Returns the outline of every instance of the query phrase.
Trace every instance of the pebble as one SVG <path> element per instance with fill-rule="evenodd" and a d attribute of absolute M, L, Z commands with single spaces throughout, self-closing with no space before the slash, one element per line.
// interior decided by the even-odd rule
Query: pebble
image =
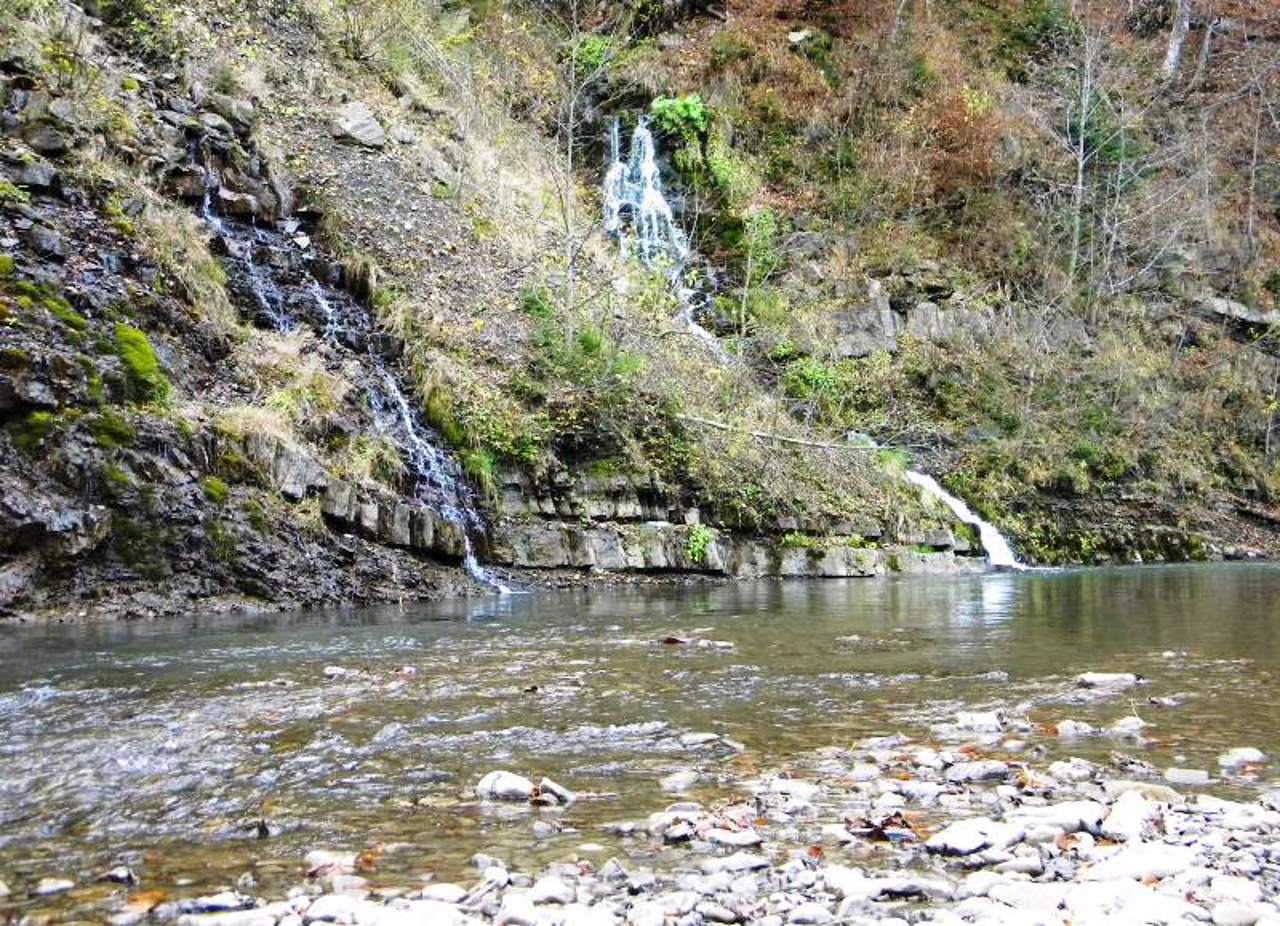
<path fill-rule="evenodd" d="M 699 774 L 693 770 L 682 770 L 663 777 L 659 782 L 660 787 L 665 791 L 677 793 L 687 791 L 699 780 Z"/>
<path fill-rule="evenodd" d="M 1253 905 L 1234 901 L 1228 901 L 1214 906 L 1211 915 L 1211 920 L 1214 926 L 1255 926 L 1261 918 L 1261 913 Z"/>
<path fill-rule="evenodd" d="M 1210 779 L 1209 773 L 1204 770 L 1171 767 L 1165 770 L 1164 775 L 1165 780 L 1173 784 L 1184 785 L 1204 785 L 1209 783 Z"/>
<path fill-rule="evenodd" d="M 460 885 L 446 882 L 427 885 L 421 892 L 422 898 L 453 904 L 461 903 L 469 894 L 468 890 Z"/>
<path fill-rule="evenodd" d="M 1131 673 L 1087 672 L 1076 676 L 1076 683 L 1078 687 L 1087 688 L 1098 688 L 1120 690 L 1136 685 L 1140 680 L 1138 675 Z"/>
<path fill-rule="evenodd" d="M 1140 840 L 1154 834 L 1155 825 L 1160 816 L 1158 808 L 1147 800 L 1145 796 L 1137 790 L 1129 790 L 1120 795 L 1101 825 L 1101 835 L 1109 839 L 1122 842 Z"/>
<path fill-rule="evenodd" d="M 1252 747 L 1241 747 L 1232 749 L 1218 756 L 1217 762 L 1222 768 L 1234 769 L 1247 765 L 1264 764 L 1267 760 L 1267 755 L 1260 750 Z"/>
<path fill-rule="evenodd" d="M 529 898 L 535 904 L 553 903 L 562 905 L 571 903 L 576 899 L 575 889 L 556 876 L 548 875 L 537 880 L 530 891 Z"/>
<path fill-rule="evenodd" d="M 48 896 L 66 892 L 75 887 L 75 882 L 65 878 L 47 877 L 39 880 L 32 892 L 36 896 Z"/>
<path fill-rule="evenodd" d="M 1009 772 L 1009 767 L 1006 763 L 996 760 L 984 760 L 982 761 L 961 762 L 950 767 L 945 774 L 947 780 L 954 783 L 961 783 L 998 780 L 1006 778 Z"/>
<path fill-rule="evenodd" d="M 476 795 L 483 800 L 528 801 L 534 794 L 535 788 L 532 781 L 509 771 L 497 770 L 486 774 L 475 787 Z"/>
<path fill-rule="evenodd" d="M 1060 738 L 1081 738 L 1094 735 L 1097 731 L 1095 727 L 1087 723 L 1068 719 L 1060 722 L 1057 726 L 1057 733 Z"/>
<path fill-rule="evenodd" d="M 826 906 L 816 902 L 808 902 L 801 904 L 790 911 L 788 915 L 788 922 L 802 926 L 818 926 L 830 922 L 833 918 L 833 914 Z"/>
<path fill-rule="evenodd" d="M 970 818 L 953 823 L 929 838 L 924 845 L 931 852 L 947 855 L 965 856 L 990 848 L 1002 849 L 1021 841 L 1025 832 L 1020 826 L 995 822 L 986 818 Z"/>

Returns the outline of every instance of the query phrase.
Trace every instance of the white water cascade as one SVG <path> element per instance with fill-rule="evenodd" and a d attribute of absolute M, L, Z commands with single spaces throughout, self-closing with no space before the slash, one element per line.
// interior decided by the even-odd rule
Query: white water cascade
<path fill-rule="evenodd" d="M 611 126 L 609 145 L 610 162 L 604 181 L 603 223 L 606 234 L 617 239 L 623 257 L 635 256 L 645 266 L 663 272 L 681 305 L 676 320 L 725 363 L 733 360 L 713 333 L 699 325 L 694 317 L 696 305 L 709 299 L 705 289 L 689 284 L 686 271 L 694 257 L 685 234 L 676 221 L 672 207 L 663 193 L 654 137 L 645 118 L 640 119 L 632 133 L 626 157 L 623 153 L 620 122 L 615 118 Z"/>
<path fill-rule="evenodd" d="M 270 259 L 264 267 L 254 260 L 255 247 L 275 254 L 292 252 L 292 246 L 275 230 L 245 226 L 222 218 L 214 209 L 211 195 L 206 194 L 201 214 L 213 233 L 226 243 L 228 265 L 243 275 L 248 290 L 263 311 L 258 318 L 284 333 L 309 316 L 301 309 L 296 290 L 305 285 L 315 310 L 308 318 L 324 342 L 361 357 L 368 376 L 367 398 L 378 429 L 396 446 L 413 483 L 413 493 L 424 505 L 457 529 L 463 546 L 463 565 L 472 578 L 504 595 L 511 590 L 479 563 L 472 538 L 486 532 L 476 499 L 458 461 L 443 449 L 439 438 L 409 404 L 397 380 L 376 345 L 374 323 L 368 312 L 343 292 L 331 288 L 313 276 L 279 282 Z M 293 298 L 288 300 L 282 288 L 289 290 Z"/>
<path fill-rule="evenodd" d="M 663 194 L 654 138 L 643 117 L 637 124 L 631 138 L 628 155 L 624 160 L 621 143 L 621 128 L 617 119 L 612 123 L 610 139 L 610 164 L 604 181 L 604 226 L 606 233 L 618 239 L 624 255 L 633 250 L 643 264 L 651 267 L 664 257 L 670 264 L 665 268 L 670 279 L 677 279 L 689 256 L 688 241 L 682 229 L 676 224 L 671 206 Z M 628 225 L 633 235 L 627 234 Z"/>
<path fill-rule="evenodd" d="M 1007 540 L 996 527 L 975 514 L 965 502 L 944 490 L 932 476 L 913 470 L 906 470 L 904 476 L 907 480 L 922 489 L 925 494 L 943 502 L 959 520 L 977 529 L 982 544 L 987 552 L 990 564 L 993 568 L 1021 570 L 1025 568 L 1018 560 Z"/>

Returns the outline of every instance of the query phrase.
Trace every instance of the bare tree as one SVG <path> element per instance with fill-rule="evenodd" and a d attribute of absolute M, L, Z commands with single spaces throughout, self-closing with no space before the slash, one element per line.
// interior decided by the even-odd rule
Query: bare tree
<path fill-rule="evenodd" d="M 589 26 L 589 10 L 594 8 L 583 0 L 538 0 L 534 9 L 542 20 L 552 25 L 562 44 L 557 74 L 555 131 L 557 136 L 556 162 L 552 167 L 560 209 L 559 233 L 562 239 L 562 256 L 564 267 L 562 294 L 567 338 L 572 335 L 574 313 L 579 303 L 578 284 L 579 256 L 593 228 L 584 226 L 578 214 L 576 173 L 580 168 L 580 152 L 584 128 L 592 121 L 592 110 L 614 51 L 623 41 L 621 36 L 609 31 L 599 31 Z"/>
<path fill-rule="evenodd" d="M 1191 0 L 1175 0 L 1175 9 L 1165 58 L 1162 68 L 1162 75 L 1165 80 L 1170 80 L 1176 75 L 1181 57 L 1184 43 L 1190 26 Z"/>

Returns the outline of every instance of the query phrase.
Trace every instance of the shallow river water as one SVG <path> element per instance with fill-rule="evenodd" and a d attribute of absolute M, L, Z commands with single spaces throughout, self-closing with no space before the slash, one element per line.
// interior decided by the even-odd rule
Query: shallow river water
<path fill-rule="evenodd" d="M 1222 794 L 1251 794 L 1279 781 L 1275 767 L 1222 780 L 1214 758 L 1227 747 L 1252 746 L 1280 755 L 1280 566 L 1224 565 L 721 586 L 514 596 L 459 603 L 245 618 L 198 618 L 167 624 L 0 626 L 0 877 L 14 892 L 0 901 L 0 916 L 45 907 L 69 912 L 114 888 L 93 880 L 115 864 L 129 863 L 146 888 L 191 895 L 230 885 L 248 871 L 264 893 L 297 884 L 307 849 L 379 849 L 374 884 L 415 884 L 428 872 L 449 878 L 481 849 L 530 867 L 571 854 L 626 852 L 603 824 L 643 816 L 673 801 L 656 784 L 661 777 L 690 768 L 702 775 L 691 795 L 704 802 L 741 797 L 740 781 L 758 770 L 819 768 L 821 749 L 898 731 L 923 740 L 960 710 L 1004 709 L 1037 725 L 998 748 L 1046 759 L 1073 754 L 1105 762 L 1119 749 L 1154 765 L 1210 769 Z M 586 795 L 565 811 L 476 803 L 471 789 L 485 772 L 500 768 L 552 779 Z M 1148 723 L 1143 742 L 1106 736 L 1066 741 L 1051 726 L 1067 718 L 1104 726 L 1134 712 Z M 1133 671 L 1149 680 L 1120 697 L 1096 698 L 1073 684 L 1078 672 Z M 69 877 L 80 886 L 54 899 L 27 897 L 27 889 L 44 877 Z M 728 738 L 694 748 L 679 738 L 700 731 Z"/>

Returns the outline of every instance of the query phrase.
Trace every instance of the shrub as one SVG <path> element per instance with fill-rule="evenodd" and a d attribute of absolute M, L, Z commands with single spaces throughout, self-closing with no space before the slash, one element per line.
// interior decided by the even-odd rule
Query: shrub
<path fill-rule="evenodd" d="M 47 437 L 53 432 L 57 424 L 57 420 L 52 412 L 42 411 L 33 411 L 18 423 L 13 431 L 13 442 L 21 450 L 29 452 L 39 448 Z"/>
<path fill-rule="evenodd" d="M 145 332 L 121 322 L 114 329 L 116 353 L 125 368 L 130 399 L 164 402 L 170 394 L 170 383 L 161 370 L 159 362 Z"/>
<path fill-rule="evenodd" d="M 684 551 L 690 562 L 696 564 L 701 564 L 705 561 L 708 548 L 715 536 L 712 529 L 702 524 L 697 524 L 690 528 L 685 538 Z"/>
<path fill-rule="evenodd" d="M 129 421 L 111 411 L 105 411 L 91 417 L 86 424 L 86 428 L 100 446 L 107 449 L 130 446 L 136 439 L 136 429 Z"/>
<path fill-rule="evenodd" d="M 229 493 L 229 489 L 226 483 L 222 480 L 214 476 L 206 477 L 202 482 L 202 489 L 207 499 L 215 505 L 223 505 L 227 500 Z"/>
<path fill-rule="evenodd" d="M 656 125 L 664 133 L 672 137 L 681 139 L 688 143 L 696 143 L 707 130 L 710 114 L 699 94 L 693 93 L 678 97 L 657 97 L 651 103 L 650 109 Z"/>
<path fill-rule="evenodd" d="M 613 40 L 607 36 L 592 33 L 582 36 L 565 51 L 565 58 L 571 63 L 579 76 L 595 74 L 603 70 L 613 52 Z"/>
<path fill-rule="evenodd" d="M 522 311 L 533 318 L 542 319 L 548 319 L 553 317 L 555 313 L 555 308 L 546 290 L 541 287 L 528 286 L 521 290 L 519 303 Z"/>
<path fill-rule="evenodd" d="M 752 56 L 753 50 L 752 46 L 745 36 L 733 29 L 723 28 L 712 37 L 708 47 L 710 67 L 712 71 L 722 71 L 741 61 L 746 60 Z"/>

